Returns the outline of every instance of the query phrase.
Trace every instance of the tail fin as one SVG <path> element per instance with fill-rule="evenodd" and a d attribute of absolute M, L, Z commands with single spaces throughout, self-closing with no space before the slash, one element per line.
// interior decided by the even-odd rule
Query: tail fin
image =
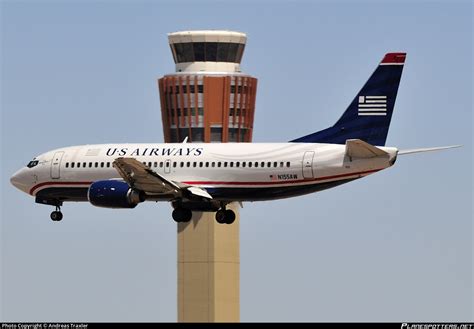
<path fill-rule="evenodd" d="M 291 141 L 292 142 L 345 144 L 346 140 L 351 139 L 360 139 L 372 145 L 384 146 L 385 144 L 393 111 L 398 89 L 406 56 L 406 53 L 387 53 L 382 60 L 374 72 L 346 110 L 340 119 L 331 127 L 323 130 Z"/>

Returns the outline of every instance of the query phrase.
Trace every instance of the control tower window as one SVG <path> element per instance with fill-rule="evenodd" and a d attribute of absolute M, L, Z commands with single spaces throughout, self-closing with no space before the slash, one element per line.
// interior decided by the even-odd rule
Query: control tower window
<path fill-rule="evenodd" d="M 218 42 L 190 42 L 186 43 L 176 43 L 171 45 L 172 53 L 176 63 L 193 62 L 197 61 L 198 62 L 227 62 L 240 63 L 242 58 L 245 45 L 240 43 Z"/>
<path fill-rule="evenodd" d="M 238 49 L 239 44 L 235 43 L 230 43 L 229 46 L 227 61 L 228 62 L 236 62 L 237 51 Z"/>
<path fill-rule="evenodd" d="M 179 44 L 175 44 L 176 55 L 178 62 L 193 62 L 194 60 L 194 56 L 193 47 L 191 43 L 177 43 Z"/>
<path fill-rule="evenodd" d="M 193 43 L 194 52 L 195 56 L 195 61 L 205 61 L 205 45 L 202 41 L 202 43 Z"/>
<path fill-rule="evenodd" d="M 243 55 L 244 47 L 246 45 L 242 44 L 238 44 L 238 48 L 235 62 L 240 63 Z"/>
<path fill-rule="evenodd" d="M 229 47 L 230 43 L 218 43 L 217 46 L 217 62 L 227 62 L 228 60 Z"/>
<path fill-rule="evenodd" d="M 217 42 L 209 42 L 205 43 L 205 61 L 216 61 L 217 59 Z"/>

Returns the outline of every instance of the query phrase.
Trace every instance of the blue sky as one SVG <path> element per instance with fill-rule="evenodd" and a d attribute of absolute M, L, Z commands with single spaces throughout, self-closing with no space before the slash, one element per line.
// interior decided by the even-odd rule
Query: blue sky
<path fill-rule="evenodd" d="M 228 2 L 90 1 L 80 2 L 2 1 L 1 6 L 1 231 L 1 320 L 12 321 L 176 321 L 176 224 L 171 220 L 169 204 L 145 203 L 133 210 L 103 210 L 84 203 L 63 206 L 64 219 L 60 224 L 49 221 L 50 207 L 35 204 L 33 199 L 9 185 L 9 176 L 39 153 L 62 146 L 90 143 L 163 141 L 157 79 L 175 70 L 167 40 L 167 32 L 192 29 L 230 29 L 248 33 L 248 41 L 242 64 L 243 71 L 259 78 L 254 135 L 254 142 L 282 142 L 325 128 L 336 121 L 387 51 L 406 51 L 408 55 L 386 145 L 408 148 L 463 144 L 463 149 L 399 158 L 394 168 L 331 190 L 289 200 L 246 204 L 241 212 L 241 321 L 473 321 L 472 202 L 473 198 L 472 147 L 473 6 L 471 2 L 353 2 L 285 1 Z"/>

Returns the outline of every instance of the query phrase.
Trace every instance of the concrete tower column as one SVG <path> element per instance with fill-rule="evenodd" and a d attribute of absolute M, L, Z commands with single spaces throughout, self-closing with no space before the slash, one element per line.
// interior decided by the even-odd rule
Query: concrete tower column
<path fill-rule="evenodd" d="M 229 31 L 185 31 L 168 34 L 170 46 L 176 66 L 176 73 L 168 74 L 158 80 L 160 94 L 163 129 L 166 143 L 181 142 L 187 137 L 189 142 L 251 142 L 252 136 L 257 83 L 257 79 L 241 72 L 240 65 L 246 42 L 246 37 L 244 33 Z M 231 224 L 217 224 L 214 212 L 193 212 L 193 218 L 189 223 L 178 223 L 178 322 L 238 322 L 240 318 L 240 264 L 239 213 L 237 204 L 227 205 L 236 212 L 236 221 Z"/>

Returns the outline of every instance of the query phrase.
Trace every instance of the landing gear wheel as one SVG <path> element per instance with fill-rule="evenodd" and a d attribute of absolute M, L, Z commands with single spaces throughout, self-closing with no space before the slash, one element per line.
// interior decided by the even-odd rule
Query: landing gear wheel
<path fill-rule="evenodd" d="M 63 215 L 59 210 L 55 210 L 57 211 L 53 211 L 50 215 L 50 218 L 54 221 L 61 221 L 63 217 Z"/>
<path fill-rule="evenodd" d="M 226 210 L 220 209 L 215 213 L 215 217 L 216 221 L 220 224 L 225 224 L 226 222 Z"/>
<path fill-rule="evenodd" d="M 235 212 L 233 210 L 227 209 L 229 210 L 225 210 L 225 223 L 227 224 L 231 224 L 235 221 L 236 217 Z"/>
<path fill-rule="evenodd" d="M 188 209 L 178 208 L 177 208 L 173 210 L 172 215 L 173 219 L 177 222 L 189 222 L 192 218 L 192 211 Z"/>

